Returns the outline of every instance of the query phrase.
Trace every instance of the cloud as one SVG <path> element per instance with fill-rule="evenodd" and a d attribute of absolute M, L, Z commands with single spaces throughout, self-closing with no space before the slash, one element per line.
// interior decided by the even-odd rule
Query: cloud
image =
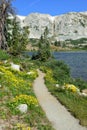
<path fill-rule="evenodd" d="M 31 7 L 40 2 L 42 0 L 36 0 L 30 4 L 29 7 Z"/>
<path fill-rule="evenodd" d="M 26 12 L 26 10 L 29 11 L 29 8 L 33 8 L 32 7 L 37 4 L 42 0 L 33 0 L 33 2 L 31 2 L 31 3 L 26 5 L 26 7 L 23 7 L 21 10 L 22 12 Z M 30 12 L 28 12 L 28 13 L 29 13 Z"/>

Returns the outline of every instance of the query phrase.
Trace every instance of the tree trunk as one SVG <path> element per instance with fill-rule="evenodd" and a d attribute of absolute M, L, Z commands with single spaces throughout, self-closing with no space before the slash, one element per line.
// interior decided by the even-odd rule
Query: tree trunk
<path fill-rule="evenodd" d="M 1 18 L 0 21 L 0 48 L 1 50 L 2 40 L 2 34 L 1 23 Z"/>
<path fill-rule="evenodd" d="M 6 14 L 6 10 L 7 6 L 5 2 L 4 4 L 4 1 L 3 1 L 0 7 L 0 49 L 6 49 L 6 46 L 8 45 L 6 45 L 5 32 L 4 33 L 5 28 Z"/>

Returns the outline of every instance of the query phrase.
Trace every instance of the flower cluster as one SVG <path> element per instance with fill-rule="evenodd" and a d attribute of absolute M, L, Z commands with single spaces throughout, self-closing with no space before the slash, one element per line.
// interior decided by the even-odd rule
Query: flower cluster
<path fill-rule="evenodd" d="M 78 92 L 79 90 L 75 85 L 71 84 L 65 84 L 65 89 L 73 92 Z"/>
<path fill-rule="evenodd" d="M 5 85 L 6 83 L 7 87 L 8 85 L 11 90 L 15 88 L 19 90 L 21 88 L 22 89 L 23 88 L 24 89 L 25 87 L 25 90 L 30 87 L 32 86 L 31 82 L 25 82 L 27 81 L 23 79 L 23 77 L 18 76 L 20 75 L 16 76 L 13 72 L 10 72 L 12 71 L 3 66 L 0 66 L 0 72 L 4 73 L 3 74 L 2 76 L 4 82 L 5 80 Z M 22 71 L 21 73 L 23 73 Z"/>
<path fill-rule="evenodd" d="M 30 127 L 29 127 L 24 124 L 18 123 L 16 126 L 16 130 L 31 130 Z"/>
<path fill-rule="evenodd" d="M 5 74 L 3 75 L 5 80 L 8 81 L 9 84 L 9 82 L 14 84 L 17 85 L 18 85 L 19 82 L 23 83 L 23 80 L 19 81 L 18 80 L 14 74 L 10 71 L 6 69 L 6 68 L 2 66 L 1 68 L 0 66 L 0 71 Z"/>
<path fill-rule="evenodd" d="M 30 107 L 33 106 L 37 106 L 38 105 L 38 101 L 37 100 L 34 96 L 32 96 L 28 95 L 30 96 L 26 95 L 20 94 L 22 95 L 17 96 L 13 99 L 12 104 L 16 106 L 20 104 L 26 104 Z"/>

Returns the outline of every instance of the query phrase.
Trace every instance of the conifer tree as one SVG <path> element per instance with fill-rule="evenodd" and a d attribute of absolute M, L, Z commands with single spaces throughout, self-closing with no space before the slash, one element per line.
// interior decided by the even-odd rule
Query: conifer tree
<path fill-rule="evenodd" d="M 37 59 L 41 61 L 46 61 L 52 56 L 51 53 L 50 44 L 48 38 L 48 28 L 46 27 L 44 31 L 43 36 L 41 34 L 41 37 L 38 44 L 38 51 L 37 55 L 35 55 L 31 58 L 33 59 Z"/>
<path fill-rule="evenodd" d="M 12 21 L 11 25 L 9 26 L 11 26 L 11 30 L 8 35 L 9 35 L 9 39 L 10 38 L 8 42 L 9 48 L 9 53 L 13 54 L 14 55 L 18 55 L 27 48 L 26 47 L 26 46 L 29 42 L 29 37 L 28 39 L 29 33 L 29 27 L 27 27 L 27 26 L 22 28 L 18 22 L 17 22 L 15 17 Z"/>

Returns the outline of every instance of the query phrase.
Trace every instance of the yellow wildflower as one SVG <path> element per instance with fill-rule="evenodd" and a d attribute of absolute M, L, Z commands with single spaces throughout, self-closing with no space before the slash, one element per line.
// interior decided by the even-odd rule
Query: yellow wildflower
<path fill-rule="evenodd" d="M 65 84 L 65 89 L 69 90 L 73 92 L 77 92 L 78 90 L 78 89 L 75 85 L 71 84 Z"/>

